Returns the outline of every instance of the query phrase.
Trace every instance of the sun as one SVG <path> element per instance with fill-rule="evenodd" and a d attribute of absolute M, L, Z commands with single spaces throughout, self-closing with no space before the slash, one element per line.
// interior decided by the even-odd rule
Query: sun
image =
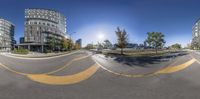
<path fill-rule="evenodd" d="M 103 35 L 105 34 L 99 33 L 97 36 L 99 40 L 103 40 L 105 36 Z"/>

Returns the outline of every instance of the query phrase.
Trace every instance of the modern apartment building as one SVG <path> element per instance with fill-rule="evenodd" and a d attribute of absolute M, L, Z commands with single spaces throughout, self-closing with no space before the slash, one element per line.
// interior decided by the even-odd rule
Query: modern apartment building
<path fill-rule="evenodd" d="M 0 18 L 0 51 L 9 51 L 13 48 L 14 44 L 14 32 L 15 26 L 10 22 L 4 19 Z"/>
<path fill-rule="evenodd" d="M 34 51 L 43 52 L 45 48 L 48 48 L 49 40 L 50 38 L 54 38 L 55 40 L 55 42 L 59 42 L 65 37 L 66 33 L 66 19 L 63 15 L 56 11 L 47 9 L 37 9 L 33 8 L 35 9 L 25 9 L 25 24 L 24 39 L 24 43 L 19 44 L 19 46 L 22 46 L 28 49 L 29 50 Z"/>
<path fill-rule="evenodd" d="M 192 34 L 193 38 L 198 37 L 200 36 L 200 20 L 197 20 L 194 25 L 192 29 Z"/>
<path fill-rule="evenodd" d="M 193 27 L 192 28 L 192 44 L 194 49 L 198 49 L 198 46 L 196 45 L 200 45 L 200 19 L 198 19 L 195 23 Z"/>

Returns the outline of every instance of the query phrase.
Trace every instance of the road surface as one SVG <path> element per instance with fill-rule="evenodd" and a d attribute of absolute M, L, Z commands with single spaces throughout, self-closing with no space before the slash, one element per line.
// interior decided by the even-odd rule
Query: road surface
<path fill-rule="evenodd" d="M 140 61 L 142 65 L 138 64 L 125 64 L 120 61 L 117 61 L 111 58 L 106 58 L 100 55 L 97 55 L 90 52 L 84 51 L 79 51 L 72 54 L 63 55 L 58 57 L 46 58 L 33 59 L 16 57 L 5 55 L 0 55 L 0 99 L 200 99 L 200 71 L 200 63 L 199 65 L 200 58 L 200 54 L 193 52 L 175 57 L 171 57 L 165 61 L 149 62 L 147 63 L 148 60 L 143 60 L 143 62 Z"/>

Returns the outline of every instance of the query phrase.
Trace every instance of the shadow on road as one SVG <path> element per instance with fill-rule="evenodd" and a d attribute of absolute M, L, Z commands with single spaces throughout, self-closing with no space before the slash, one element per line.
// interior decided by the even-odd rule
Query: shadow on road
<path fill-rule="evenodd" d="M 108 55 L 105 57 L 111 57 L 115 59 L 113 60 L 119 63 L 125 64 L 131 67 L 135 66 L 146 67 L 151 67 L 147 65 L 152 64 L 161 64 L 159 63 L 170 61 L 170 60 L 175 58 L 177 57 L 184 56 L 188 54 L 186 51 L 179 51 L 177 52 L 170 52 L 166 54 L 158 56 L 138 56 L 140 57 L 134 56 L 126 56 L 122 55 L 124 56 L 120 55 Z"/>

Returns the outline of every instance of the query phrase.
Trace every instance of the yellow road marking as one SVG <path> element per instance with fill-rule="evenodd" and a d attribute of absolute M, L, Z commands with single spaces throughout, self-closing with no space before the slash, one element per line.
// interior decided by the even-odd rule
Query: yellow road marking
<path fill-rule="evenodd" d="M 98 70 L 99 66 L 96 64 L 94 64 L 94 65 L 84 71 L 81 72 L 73 75 L 59 76 L 52 76 L 44 74 L 38 75 L 27 75 L 27 77 L 34 81 L 45 84 L 56 85 L 61 85 L 74 84 L 80 82 L 89 78 L 90 77 Z"/>
<path fill-rule="evenodd" d="M 0 67 L 2 67 L 7 70 L 13 73 L 19 74 L 20 75 L 24 75 L 24 76 L 28 75 L 28 74 L 16 71 L 12 69 L 11 69 L 8 67 L 0 63 Z"/>
<path fill-rule="evenodd" d="M 62 67 L 54 71 L 46 73 L 40 74 L 31 74 L 19 72 L 9 68 L 9 67 L 6 66 L 0 63 L 0 66 L 11 72 L 21 75 L 25 76 L 32 80 L 33 81 L 34 81 L 45 84 L 56 85 L 61 85 L 74 84 L 80 82 L 89 78 L 90 77 L 98 70 L 99 66 L 96 64 L 93 65 L 89 68 L 84 71 L 71 75 L 59 76 L 52 76 L 48 74 L 52 74 L 58 72 L 62 70 L 67 66 L 72 63 L 72 62 L 77 61 L 81 59 L 83 59 L 87 57 L 89 57 L 89 54 L 88 56 L 77 58 L 72 61 L 69 62 L 69 63 Z"/>
<path fill-rule="evenodd" d="M 68 62 L 68 63 L 61 67 L 55 70 L 49 72 L 38 74 L 33 74 L 20 72 L 12 69 L 0 63 L 0 66 L 8 70 L 9 71 L 10 71 L 17 74 L 24 75 L 35 75 L 48 74 L 52 74 L 58 72 L 62 70 L 74 62 L 79 60 L 84 59 L 90 56 L 89 54 L 88 56 L 84 56 L 82 57 L 76 58 Z"/>
<path fill-rule="evenodd" d="M 81 51 L 77 51 L 69 53 L 68 53 L 61 55 L 48 57 L 36 58 L 28 58 L 21 56 L 23 57 L 17 56 L 8 55 L 0 54 L 7 57 L 8 57 L 21 59 L 32 60 L 40 60 L 51 59 L 65 56 L 68 56 L 78 52 L 79 52 Z"/>
<path fill-rule="evenodd" d="M 186 68 L 192 64 L 197 60 L 193 58 L 194 59 L 189 60 L 189 61 L 179 65 L 175 66 L 169 66 L 163 69 L 159 70 L 156 72 L 145 74 L 128 74 L 120 73 L 110 70 L 107 68 L 103 66 L 95 60 L 94 60 L 100 67 L 106 71 L 115 75 L 127 77 L 137 78 L 138 77 L 145 77 L 161 74 L 165 74 L 170 73 L 177 72 Z"/>
<path fill-rule="evenodd" d="M 66 64 L 60 68 L 56 70 L 50 72 L 44 73 L 42 74 L 52 74 L 58 72 L 62 70 L 74 62 L 80 60 L 84 59 L 90 56 L 89 54 L 88 56 L 84 56 L 82 57 L 76 58 Z"/>
<path fill-rule="evenodd" d="M 163 74 L 176 72 L 182 70 L 186 68 L 192 64 L 196 61 L 198 61 L 194 58 L 190 60 L 189 61 L 179 65 L 175 66 L 170 66 L 153 73 L 145 74 L 132 74 L 134 75 L 128 74 L 118 73 L 110 70 L 100 64 L 95 60 L 93 60 L 97 63 L 87 69 L 81 72 L 72 75 L 58 76 L 53 76 L 48 74 L 50 74 L 58 72 L 66 67 L 64 66 L 59 69 L 48 73 L 42 74 L 29 74 L 18 72 L 9 68 L 6 66 L 2 64 L 0 64 L 2 67 L 14 73 L 26 76 L 30 79 L 36 82 L 43 83 L 43 84 L 56 85 L 65 85 L 78 83 L 89 78 L 90 77 L 94 74 L 96 73 L 96 72 L 99 68 L 100 67 L 105 70 L 111 73 L 119 76 L 130 77 L 136 78 L 137 77 L 144 77 L 151 76 L 159 74 Z M 78 58 L 73 60 L 76 61 L 81 59 L 83 58 Z M 70 65 L 72 63 L 71 61 Z"/>
<path fill-rule="evenodd" d="M 160 74 L 167 73 L 171 73 L 176 72 L 182 70 L 186 68 L 192 64 L 197 60 L 193 58 L 194 59 L 192 59 L 189 61 L 185 63 L 175 66 L 170 66 L 156 72 L 153 74 Z"/>

